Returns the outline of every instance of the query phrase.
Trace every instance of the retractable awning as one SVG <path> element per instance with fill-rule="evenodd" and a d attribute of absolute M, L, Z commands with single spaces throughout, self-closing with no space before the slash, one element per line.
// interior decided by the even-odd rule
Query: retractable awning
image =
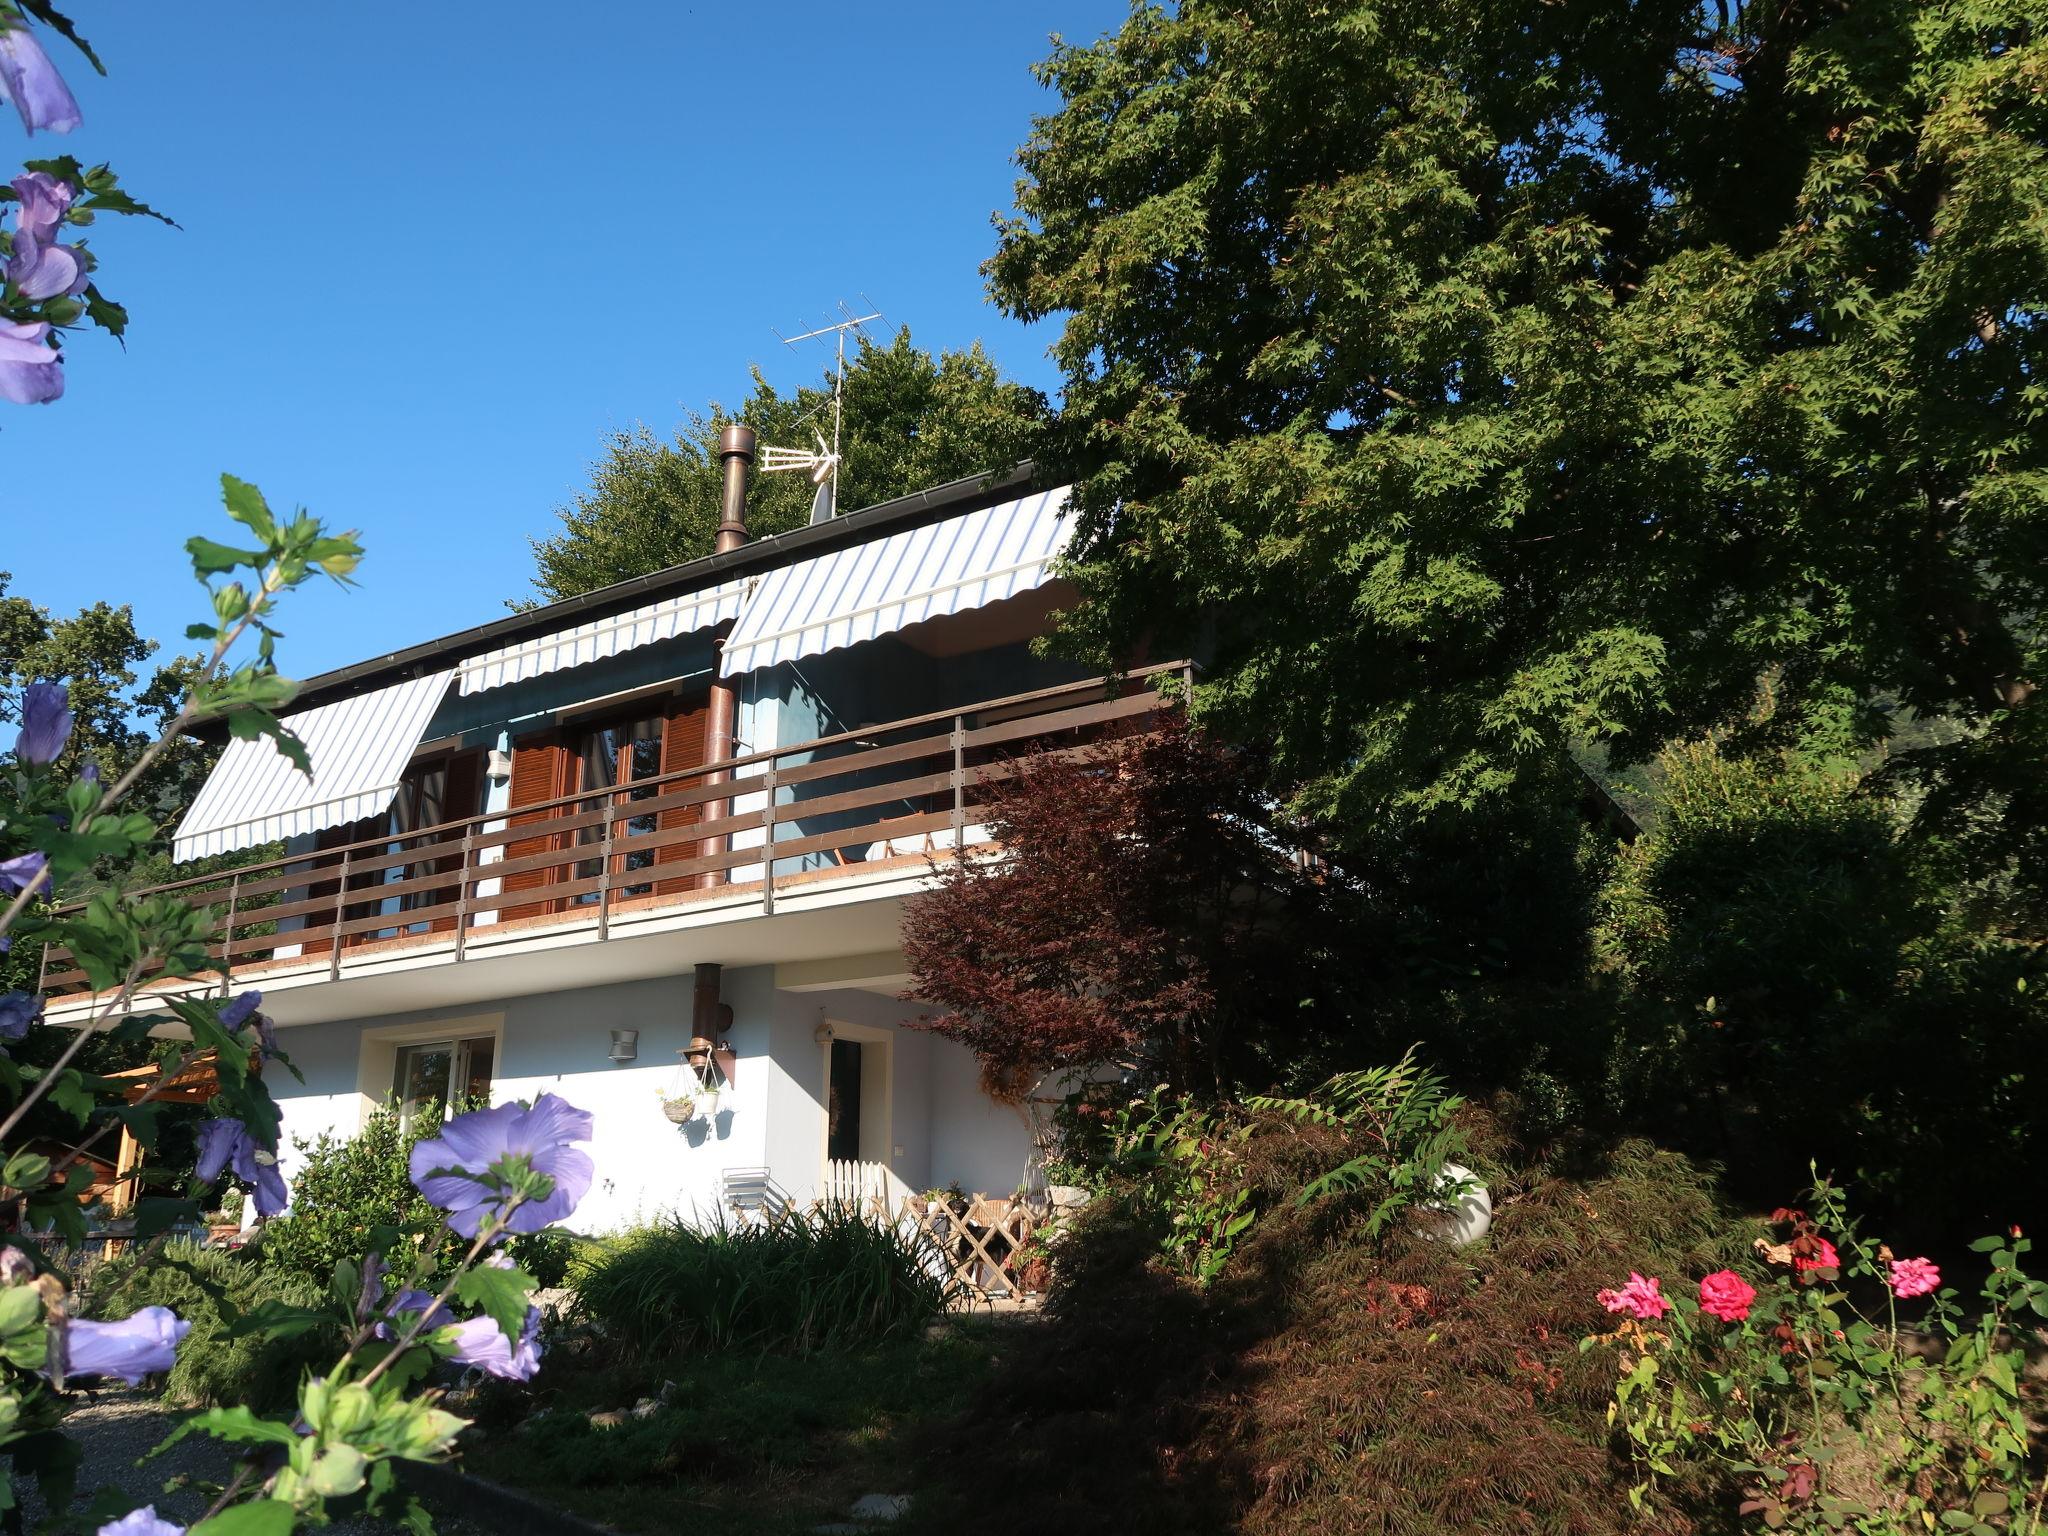
<path fill-rule="evenodd" d="M 181 863 L 348 823 L 387 809 L 396 793 L 404 769 L 447 691 L 454 672 L 443 672 L 284 717 L 282 722 L 304 741 L 312 766 L 309 780 L 266 738 L 231 741 L 174 835 L 174 858 Z"/>
<path fill-rule="evenodd" d="M 469 695 L 603 659 L 631 649 L 711 627 L 739 615 L 749 580 L 742 578 L 565 630 L 497 649 L 464 660 L 457 668 L 459 692 Z"/>
<path fill-rule="evenodd" d="M 998 602 L 1042 585 L 1067 542 L 1069 526 L 1062 516 L 1068 489 L 1046 491 L 763 573 L 725 644 L 721 670 L 725 677 L 851 645 L 922 622 Z"/>

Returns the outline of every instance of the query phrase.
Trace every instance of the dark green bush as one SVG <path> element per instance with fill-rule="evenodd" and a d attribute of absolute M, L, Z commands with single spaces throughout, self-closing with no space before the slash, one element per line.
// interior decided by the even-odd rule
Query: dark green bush
<path fill-rule="evenodd" d="M 803 1355 L 881 1341 L 919 1327 L 944 1309 L 951 1294 L 943 1259 L 926 1240 L 876 1223 L 852 1211 L 826 1207 L 807 1214 L 789 1213 L 770 1223 L 695 1226 L 677 1217 L 597 1246 L 577 1266 L 573 1279 L 582 1311 L 625 1349 L 671 1352 L 688 1347 L 774 1349 Z"/>
<path fill-rule="evenodd" d="M 271 1300 L 293 1305 L 311 1305 L 319 1301 L 319 1288 L 302 1277 L 268 1266 L 248 1254 L 202 1248 L 188 1241 L 173 1241 L 159 1250 L 147 1249 L 110 1260 L 94 1273 L 86 1312 L 95 1319 L 118 1320 L 151 1305 L 163 1305 L 192 1325 L 164 1382 L 164 1400 L 180 1406 L 247 1405 L 261 1412 L 282 1410 L 294 1403 L 303 1370 L 332 1363 L 341 1342 L 336 1331 L 315 1330 L 290 1339 L 224 1339 L 222 1299 L 237 1313 Z"/>
<path fill-rule="evenodd" d="M 264 1262 L 324 1284 L 338 1260 L 361 1258 L 373 1225 L 397 1225 L 429 1232 L 440 1219 L 439 1214 L 410 1182 L 408 1158 L 415 1143 L 439 1134 L 438 1116 L 422 1113 L 406 1129 L 391 1108 L 373 1110 L 359 1134 L 345 1140 L 323 1132 L 315 1143 L 297 1142 L 305 1157 L 293 1180 L 290 1210 L 264 1227 L 259 1243 Z"/>

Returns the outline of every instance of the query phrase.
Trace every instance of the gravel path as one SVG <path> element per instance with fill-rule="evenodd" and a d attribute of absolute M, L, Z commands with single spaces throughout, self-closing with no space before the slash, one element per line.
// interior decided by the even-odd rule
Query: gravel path
<path fill-rule="evenodd" d="M 163 1455 L 139 1466 L 138 1461 L 159 1444 L 177 1423 L 176 1417 L 161 1410 L 153 1394 L 105 1391 L 66 1417 L 65 1428 L 83 1451 L 78 1482 L 82 1497 L 102 1486 L 118 1485 L 135 1497 L 153 1504 L 160 1515 L 186 1524 L 197 1518 L 211 1501 L 189 1487 L 165 1494 L 162 1485 L 179 1476 L 223 1483 L 233 1474 L 233 1447 L 203 1435 L 192 1435 Z M 324 1528 L 335 1536 L 393 1536 L 402 1528 L 359 1515 Z M 24 1506 L 32 1524 L 43 1512 L 34 1490 L 24 1488 Z M 454 1521 L 437 1519 L 437 1530 L 449 1536 L 471 1529 Z"/>

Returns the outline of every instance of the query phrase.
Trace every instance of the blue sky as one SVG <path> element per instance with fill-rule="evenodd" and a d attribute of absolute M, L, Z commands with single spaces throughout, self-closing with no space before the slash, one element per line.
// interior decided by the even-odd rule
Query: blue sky
<path fill-rule="evenodd" d="M 1053 31 L 1083 41 L 1117 25 L 1124 7 L 1109 0 L 1049 0 L 1017 6 L 455 3 L 344 10 L 243 0 L 186 7 L 75 0 L 70 9 L 109 66 L 106 80 L 51 40 L 87 120 L 67 141 L 41 136 L 26 151 L 111 161 L 128 187 L 184 226 L 104 220 L 92 231 L 102 289 L 131 309 L 127 353 L 95 331 L 70 346 L 67 398 L 47 408 L 0 407 L 0 562 L 13 592 L 65 613 L 98 598 L 131 603 L 143 632 L 171 642 L 199 612 L 179 547 L 188 533 L 221 529 L 216 478 L 227 469 L 362 535 L 369 552 L 356 591 L 307 588 L 284 616 L 284 669 L 299 677 L 497 616 L 528 585 L 529 538 L 547 533 L 609 430 L 643 420 L 666 434 L 688 406 L 742 395 L 751 362 L 782 386 L 817 376 L 826 353 L 777 343 L 863 291 L 929 348 L 983 341 L 1008 372 L 1049 389 L 1048 332 L 1021 329 L 988 305 L 978 271 L 1016 176 L 1010 155 L 1052 100 L 1028 74 Z"/>

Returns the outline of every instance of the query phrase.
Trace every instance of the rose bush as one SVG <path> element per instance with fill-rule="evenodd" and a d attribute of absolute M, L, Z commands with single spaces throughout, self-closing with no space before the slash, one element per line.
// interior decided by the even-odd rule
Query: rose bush
<path fill-rule="evenodd" d="M 1737 1514 L 1771 1530 L 1887 1532 L 1921 1530 L 2040 1533 L 2044 1486 L 2030 1481 L 2031 1415 L 2022 1397 L 2026 1354 L 2048 1312 L 2048 1284 L 2026 1275 L 2019 1262 L 2032 1244 L 2016 1230 L 1973 1245 L 1990 1263 L 1974 1304 L 1966 1307 L 1929 1258 L 1901 1256 L 1857 1234 L 1839 1192 L 1823 1182 L 1814 1189 L 1811 1209 L 1774 1212 L 1777 1241 L 1760 1237 L 1749 1276 L 1725 1269 L 1701 1277 L 1696 1301 L 1681 1287 L 1665 1297 L 1658 1277 L 1637 1276 L 1596 1298 L 1624 1321 L 1582 1344 L 1615 1351 L 1618 1378 L 1609 1412 L 1642 1475 L 1631 1496 L 1640 1506 L 1665 1479 L 1704 1461 L 1738 1472 L 1747 1491 Z"/>

